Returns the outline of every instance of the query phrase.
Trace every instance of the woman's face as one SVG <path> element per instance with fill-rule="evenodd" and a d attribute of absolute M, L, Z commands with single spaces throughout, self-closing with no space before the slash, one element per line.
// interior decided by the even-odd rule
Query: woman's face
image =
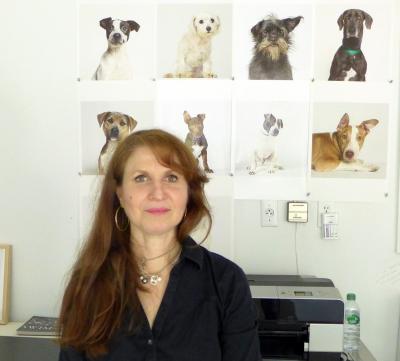
<path fill-rule="evenodd" d="M 124 209 L 130 221 L 132 235 L 144 237 L 154 235 L 175 235 L 175 231 L 177 226 L 181 221 L 185 211 L 188 199 L 188 185 L 183 175 L 161 165 L 157 160 L 150 148 L 143 146 L 136 149 L 128 159 L 124 172 L 122 185 L 117 188 L 117 194 L 120 200 L 121 205 Z"/>

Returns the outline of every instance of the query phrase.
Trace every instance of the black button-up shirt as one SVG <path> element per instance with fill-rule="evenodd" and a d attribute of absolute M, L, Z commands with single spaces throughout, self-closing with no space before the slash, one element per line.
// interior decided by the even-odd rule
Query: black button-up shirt
<path fill-rule="evenodd" d="M 239 266 L 221 256 L 207 250 L 188 237 L 184 242 L 180 260 L 171 271 L 167 287 L 152 328 L 146 321 L 135 335 L 117 334 L 110 344 L 108 354 L 100 358 L 101 361 L 257 361 L 261 360 L 257 330 L 256 311 L 245 275 Z M 60 351 L 59 361 L 85 361 L 89 359 L 69 347 Z"/>

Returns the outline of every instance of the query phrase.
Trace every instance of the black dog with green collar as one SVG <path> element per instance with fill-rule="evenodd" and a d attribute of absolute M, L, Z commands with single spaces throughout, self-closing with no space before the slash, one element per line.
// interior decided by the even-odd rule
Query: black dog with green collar
<path fill-rule="evenodd" d="M 341 31 L 343 28 L 343 36 L 342 45 L 335 54 L 331 64 L 329 80 L 341 81 L 345 80 L 350 70 L 354 70 L 355 75 L 349 78 L 350 81 L 365 81 L 365 77 L 367 69 L 367 62 L 361 50 L 361 45 L 363 34 L 364 21 L 367 29 L 370 29 L 373 21 L 372 17 L 361 9 L 348 9 L 339 17 L 337 22 Z"/>

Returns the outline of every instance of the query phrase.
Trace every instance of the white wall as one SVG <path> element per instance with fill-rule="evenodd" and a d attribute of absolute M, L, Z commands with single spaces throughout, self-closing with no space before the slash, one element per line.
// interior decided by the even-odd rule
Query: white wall
<path fill-rule="evenodd" d="M 33 315 L 55 315 L 64 275 L 70 265 L 78 240 L 78 121 L 79 111 L 76 95 L 76 40 L 74 36 L 76 25 L 75 3 L 71 1 L 59 1 L 41 0 L 33 2 L 25 1 L 8 2 L 1 27 L 3 35 L 3 50 L 0 58 L 1 126 L 0 159 L 1 168 L 0 187 L 0 242 L 12 244 L 13 248 L 11 291 L 11 320 L 23 320 Z"/>
<path fill-rule="evenodd" d="M 66 273 L 72 263 L 78 243 L 79 223 L 78 219 L 79 117 L 76 82 L 76 37 L 77 15 L 74 1 L 61 1 L 39 0 L 34 2 L 24 1 L 8 2 L 1 25 L 2 33 L 12 34 L 4 37 L 0 62 L 1 105 L 0 180 L 0 242 L 13 244 L 13 255 L 11 293 L 11 320 L 23 320 L 33 315 L 56 315 Z M 214 242 L 219 251 L 234 258 L 248 272 L 289 273 L 313 274 L 333 279 L 343 295 L 349 291 L 356 291 L 362 311 L 362 338 L 379 361 L 393 361 L 395 357 L 400 304 L 400 256 L 394 252 L 395 246 L 397 207 L 394 179 L 386 202 L 369 204 L 336 203 L 340 218 L 340 241 L 324 241 L 319 238 L 319 231 L 316 227 L 316 203 L 311 203 L 309 224 L 296 226 L 285 222 L 285 203 L 280 203 L 278 228 L 259 228 L 259 205 L 257 201 L 235 201 L 234 232 L 221 232 L 222 227 L 229 228 L 226 211 L 229 200 L 216 200 Z M 298 269 L 296 265 L 296 248 Z"/>

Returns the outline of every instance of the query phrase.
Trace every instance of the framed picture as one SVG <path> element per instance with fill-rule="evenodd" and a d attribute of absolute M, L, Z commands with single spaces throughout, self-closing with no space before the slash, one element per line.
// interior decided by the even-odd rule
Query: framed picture
<path fill-rule="evenodd" d="M 4 245 L 0 244 L 0 324 L 4 324 L 8 323 L 9 309 L 9 285 L 10 273 L 11 251 L 11 245 Z"/>

